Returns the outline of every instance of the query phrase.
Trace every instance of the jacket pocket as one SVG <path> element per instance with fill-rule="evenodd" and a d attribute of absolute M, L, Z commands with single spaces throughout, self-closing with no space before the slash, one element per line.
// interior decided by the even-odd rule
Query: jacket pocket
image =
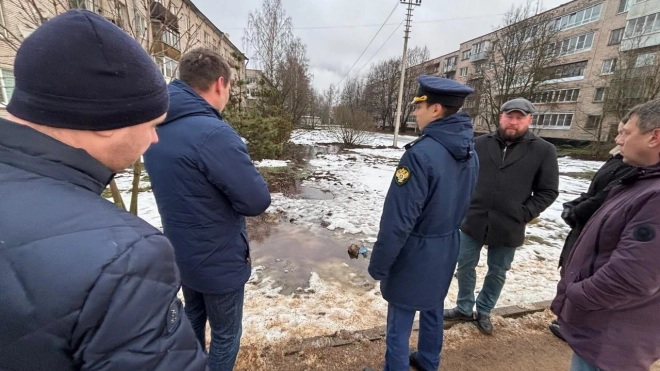
<path fill-rule="evenodd" d="M 241 237 L 244 243 L 245 249 L 245 257 L 249 264 L 250 263 L 251 264 L 250 250 L 248 238 L 247 233 L 246 231 L 240 231 Z"/>

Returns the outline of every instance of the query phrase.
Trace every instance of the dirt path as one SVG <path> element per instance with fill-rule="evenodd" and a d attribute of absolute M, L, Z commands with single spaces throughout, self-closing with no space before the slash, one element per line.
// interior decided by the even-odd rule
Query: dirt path
<path fill-rule="evenodd" d="M 547 324 L 553 318 L 547 311 L 518 319 L 494 319 L 495 332 L 492 337 L 481 335 L 473 324 L 462 324 L 445 331 L 445 344 L 443 349 L 441 370 L 460 371 L 520 371 L 568 371 L 572 352 L 570 348 L 547 331 Z M 382 370 L 385 347 L 384 341 L 364 341 L 350 345 L 332 348 L 308 348 L 289 356 L 283 354 L 293 348 L 286 346 L 258 349 L 254 347 L 242 349 L 235 370 L 265 370 L 299 371 L 324 370 L 361 371 L 365 367 L 371 367 L 375 370 Z M 416 332 L 411 340 L 413 346 L 416 342 Z M 651 371 L 660 371 L 657 364 Z"/>

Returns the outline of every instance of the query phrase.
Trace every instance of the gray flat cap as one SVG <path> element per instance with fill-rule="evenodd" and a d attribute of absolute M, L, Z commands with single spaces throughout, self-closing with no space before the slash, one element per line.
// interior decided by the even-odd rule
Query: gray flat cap
<path fill-rule="evenodd" d="M 515 111 L 519 111 L 525 114 L 532 114 L 536 112 L 534 105 L 529 101 L 523 98 L 517 98 L 510 100 L 503 104 L 501 108 L 501 112 L 508 113 Z"/>

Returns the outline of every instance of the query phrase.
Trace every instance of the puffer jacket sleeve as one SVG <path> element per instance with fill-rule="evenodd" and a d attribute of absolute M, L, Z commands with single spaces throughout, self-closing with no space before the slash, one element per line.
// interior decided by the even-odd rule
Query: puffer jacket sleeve
<path fill-rule="evenodd" d="M 201 371 L 206 369 L 206 358 L 183 311 L 182 303 L 177 297 L 179 286 L 178 270 L 175 265 L 173 248 L 163 235 L 153 235 L 141 239 L 117 256 L 113 262 L 104 267 L 100 275 L 92 287 L 84 303 L 73 334 L 74 358 L 83 371 L 93 370 L 190 371 Z"/>
<path fill-rule="evenodd" d="M 208 136 L 199 151 L 200 167 L 208 179 L 212 183 L 229 198 L 235 211 L 243 216 L 257 216 L 264 212 L 270 205 L 271 199 L 267 184 L 252 162 L 249 155 L 245 144 L 237 133 L 227 125 L 216 129 Z"/>

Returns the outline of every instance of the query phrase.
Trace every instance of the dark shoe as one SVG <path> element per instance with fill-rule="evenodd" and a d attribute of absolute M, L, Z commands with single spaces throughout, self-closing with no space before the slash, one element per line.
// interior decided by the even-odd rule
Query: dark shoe
<path fill-rule="evenodd" d="M 560 332 L 560 326 L 557 321 L 552 321 L 552 322 L 549 326 L 550 331 L 558 338 L 563 341 L 566 342 L 566 341 L 563 336 Z"/>
<path fill-rule="evenodd" d="M 410 354 L 409 358 L 410 366 L 417 371 L 427 371 L 426 369 L 422 367 L 417 359 L 417 352 L 414 352 Z"/>
<path fill-rule="evenodd" d="M 445 321 L 461 321 L 465 322 L 470 321 L 475 321 L 474 314 L 467 315 L 461 312 L 456 308 L 452 308 L 454 309 L 445 309 L 443 312 L 443 317 Z"/>
<path fill-rule="evenodd" d="M 476 325 L 481 332 L 488 335 L 492 335 L 493 327 L 491 322 L 490 315 L 481 313 L 477 313 L 476 320 Z"/>

